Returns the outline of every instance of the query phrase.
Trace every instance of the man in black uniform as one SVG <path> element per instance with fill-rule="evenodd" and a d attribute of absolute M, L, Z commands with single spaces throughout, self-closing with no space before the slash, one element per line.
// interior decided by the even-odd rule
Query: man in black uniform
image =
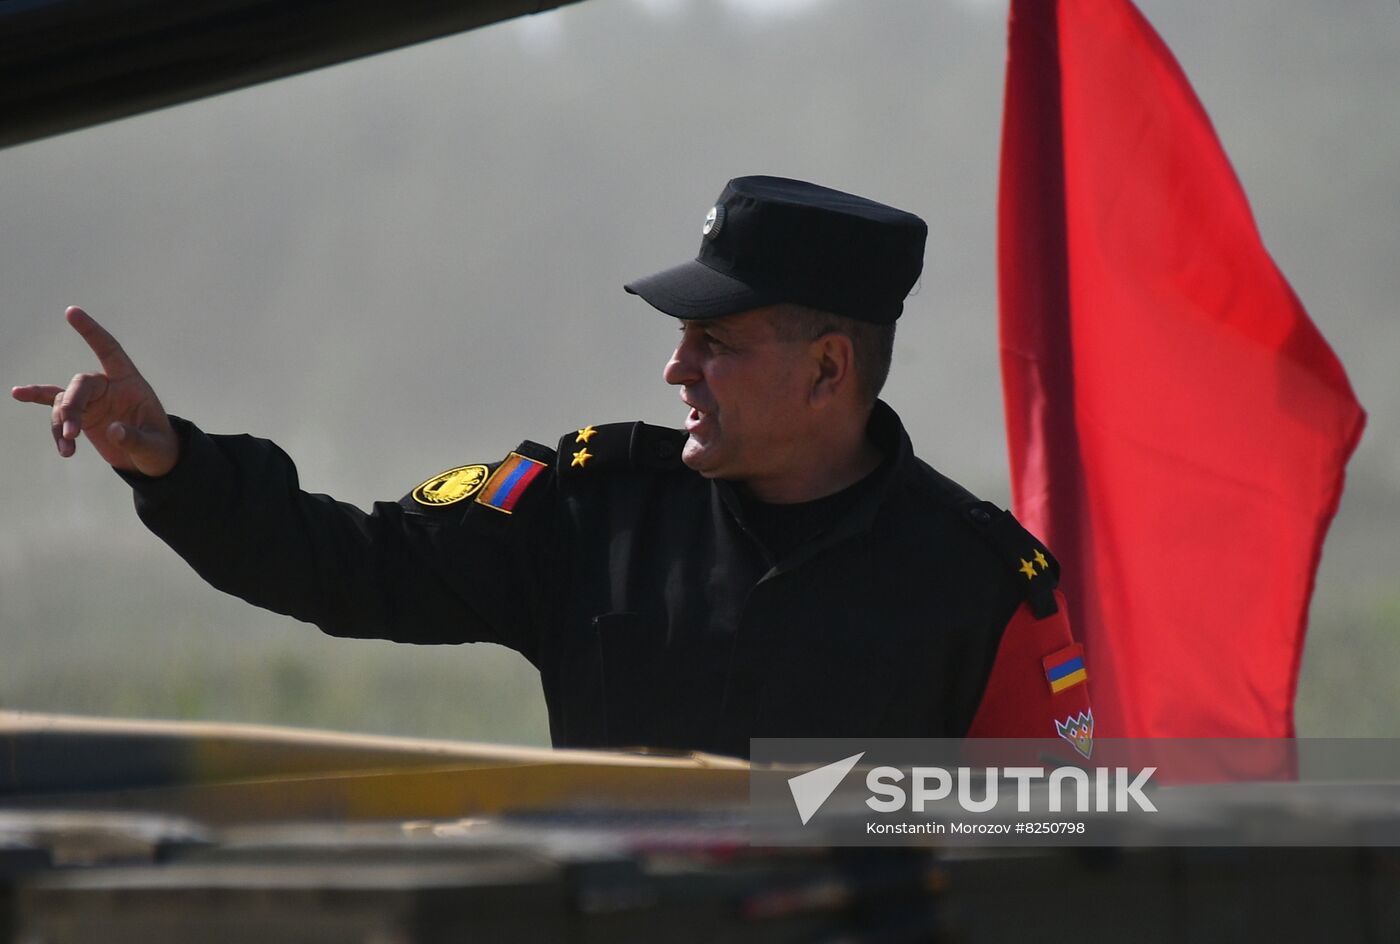
<path fill-rule="evenodd" d="M 78 375 L 69 386 L 19 386 L 16 399 L 49 404 L 59 454 L 71 456 L 80 430 L 132 486 L 140 518 L 215 586 L 336 635 L 420 643 L 499 642 L 521 651 L 540 671 L 557 746 L 694 748 L 745 757 L 754 736 L 1063 736 L 1086 754 L 1093 734 L 1081 659 L 1055 593 L 1056 567 L 1048 552 L 1004 512 L 978 500 L 915 457 L 899 419 L 877 396 L 888 369 L 895 321 L 921 269 L 926 226 L 918 217 L 859 197 L 793 180 L 752 176 L 731 181 L 706 219 L 697 259 L 626 286 L 680 323 L 681 338 L 664 374 L 690 409 L 683 432 L 639 423 L 588 425 L 564 435 L 555 450 L 527 441 L 499 462 L 465 464 L 429 478 L 397 503 L 378 503 L 371 514 L 299 489 L 295 465 L 275 444 L 249 436 L 213 436 L 166 412 L 114 339 L 78 308 L 67 317 L 97 353 L 104 373 Z"/>

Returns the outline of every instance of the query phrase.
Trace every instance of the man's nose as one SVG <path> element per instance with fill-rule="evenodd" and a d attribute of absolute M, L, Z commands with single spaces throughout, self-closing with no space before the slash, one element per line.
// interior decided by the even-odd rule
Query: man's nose
<path fill-rule="evenodd" d="M 696 357 L 694 344 L 683 338 L 672 354 L 663 371 L 663 377 L 666 383 L 673 385 L 683 385 L 695 383 L 701 378 Z"/>

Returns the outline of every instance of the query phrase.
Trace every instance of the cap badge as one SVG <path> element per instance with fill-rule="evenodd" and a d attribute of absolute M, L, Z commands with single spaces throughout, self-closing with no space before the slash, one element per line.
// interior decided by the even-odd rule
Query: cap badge
<path fill-rule="evenodd" d="M 702 236 L 708 239 L 716 239 L 723 226 L 726 211 L 722 205 L 716 205 L 709 210 L 702 229 Z"/>

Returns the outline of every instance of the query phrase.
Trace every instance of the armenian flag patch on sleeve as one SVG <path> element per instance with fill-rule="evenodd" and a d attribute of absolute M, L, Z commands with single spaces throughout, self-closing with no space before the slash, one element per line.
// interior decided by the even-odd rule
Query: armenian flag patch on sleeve
<path fill-rule="evenodd" d="M 478 493 L 476 502 L 508 514 L 512 513 L 516 505 L 531 483 L 547 468 L 545 464 L 513 452 L 496 469 Z"/>
<path fill-rule="evenodd" d="M 1042 662 L 1046 678 L 1052 693 L 1056 694 L 1087 681 L 1087 672 L 1083 656 L 1083 648 L 1081 644 L 1075 643 L 1043 658 Z"/>

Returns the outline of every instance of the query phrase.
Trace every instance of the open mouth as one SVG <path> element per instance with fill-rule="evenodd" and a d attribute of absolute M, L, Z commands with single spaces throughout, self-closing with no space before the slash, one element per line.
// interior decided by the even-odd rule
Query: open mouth
<path fill-rule="evenodd" d="M 704 423 L 710 414 L 700 408 L 692 406 L 686 418 L 685 427 L 688 432 L 693 431 Z"/>

